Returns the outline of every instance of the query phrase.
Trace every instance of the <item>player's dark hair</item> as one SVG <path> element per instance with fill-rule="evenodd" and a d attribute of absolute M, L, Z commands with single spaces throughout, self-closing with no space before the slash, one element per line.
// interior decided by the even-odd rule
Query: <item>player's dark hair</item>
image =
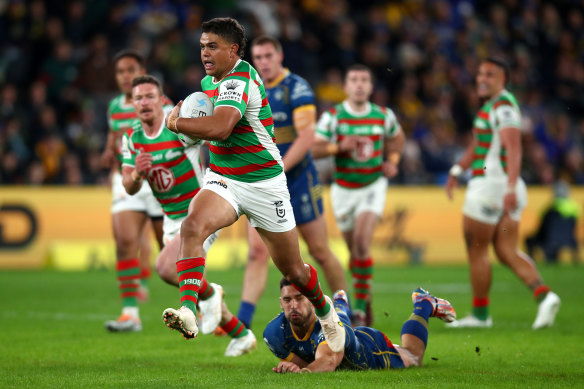
<path fill-rule="evenodd" d="M 368 66 L 361 64 L 353 64 L 348 67 L 345 72 L 345 78 L 344 76 L 345 82 L 350 71 L 364 71 L 368 72 L 371 78 L 371 81 L 374 82 L 374 75 L 372 71 Z"/>
<path fill-rule="evenodd" d="M 284 277 L 282 277 L 280 281 L 280 291 L 283 287 L 292 285 L 293 284 Z"/>
<path fill-rule="evenodd" d="M 495 65 L 503 70 L 505 79 L 504 82 L 506 86 L 510 80 L 510 67 L 507 61 L 499 57 L 496 57 L 492 56 L 494 57 L 489 57 L 481 61 L 484 63 L 490 63 Z"/>
<path fill-rule="evenodd" d="M 252 47 L 267 44 L 272 44 L 279 53 L 283 52 L 282 46 L 278 39 L 268 35 L 262 35 L 257 37 L 252 41 L 251 46 Z"/>
<path fill-rule="evenodd" d="M 115 54 L 113 61 L 114 61 L 114 65 L 118 65 L 117 64 L 121 59 L 126 58 L 132 58 L 137 61 L 141 68 L 145 68 L 145 62 L 144 58 L 141 54 L 134 50 L 130 49 L 124 49 Z"/>
<path fill-rule="evenodd" d="M 239 45 L 237 54 L 242 58 L 244 54 L 246 44 L 245 29 L 236 19 L 228 17 L 222 18 L 215 18 L 202 23 L 202 33 L 212 33 L 218 35 L 231 43 Z"/>
<path fill-rule="evenodd" d="M 138 85 L 145 84 L 152 84 L 156 86 L 160 92 L 161 96 L 162 94 L 162 85 L 160 81 L 155 77 L 151 75 L 140 75 L 142 76 L 135 77 L 132 82 L 132 88 L 133 88 Z"/>

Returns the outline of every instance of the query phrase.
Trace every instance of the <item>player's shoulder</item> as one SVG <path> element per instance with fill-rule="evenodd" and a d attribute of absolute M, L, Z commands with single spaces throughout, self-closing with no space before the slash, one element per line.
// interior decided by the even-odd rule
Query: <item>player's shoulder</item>
<path fill-rule="evenodd" d="M 268 339 L 280 339 L 284 337 L 284 332 L 286 328 L 287 322 L 283 312 L 281 312 L 269 322 L 264 330 L 263 337 L 264 335 L 264 340 Z"/>
<path fill-rule="evenodd" d="M 502 106 L 510 106 L 514 108 L 518 108 L 518 104 L 517 100 L 513 94 L 505 88 L 493 101 L 493 107 L 494 109 L 498 108 Z"/>
<path fill-rule="evenodd" d="M 127 137 L 132 139 L 143 134 L 144 130 L 142 125 L 139 120 L 135 120 L 132 124 L 128 129 L 125 134 Z"/>

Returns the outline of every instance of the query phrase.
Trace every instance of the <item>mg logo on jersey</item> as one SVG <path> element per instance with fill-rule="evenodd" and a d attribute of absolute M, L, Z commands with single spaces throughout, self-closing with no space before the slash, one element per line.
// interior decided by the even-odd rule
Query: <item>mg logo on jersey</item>
<path fill-rule="evenodd" d="M 275 202 L 274 202 L 276 213 L 276 214 L 279 218 L 283 218 L 285 215 L 285 209 L 282 207 L 284 206 L 283 201 L 277 201 Z"/>
<path fill-rule="evenodd" d="M 353 150 L 352 155 L 353 159 L 359 162 L 364 162 L 368 160 L 373 156 L 374 150 L 374 145 L 373 141 L 369 138 L 365 137 L 359 137 L 357 141 L 357 147 Z"/>
<path fill-rule="evenodd" d="M 155 166 L 149 171 L 148 176 L 148 180 L 153 190 L 160 193 L 164 193 L 170 191 L 174 185 L 175 178 L 172 171 L 162 166 Z"/>

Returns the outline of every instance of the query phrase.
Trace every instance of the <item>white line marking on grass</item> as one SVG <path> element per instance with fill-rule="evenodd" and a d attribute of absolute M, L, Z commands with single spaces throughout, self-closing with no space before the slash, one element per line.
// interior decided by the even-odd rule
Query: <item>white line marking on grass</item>
<path fill-rule="evenodd" d="M 82 321 L 102 321 L 112 319 L 114 315 L 96 314 L 79 314 L 60 312 L 37 312 L 7 311 L 3 311 L 1 315 L 5 318 L 12 318 L 16 316 L 21 317 L 25 317 L 39 319 L 62 321 L 65 320 L 69 321 L 73 320 Z"/>

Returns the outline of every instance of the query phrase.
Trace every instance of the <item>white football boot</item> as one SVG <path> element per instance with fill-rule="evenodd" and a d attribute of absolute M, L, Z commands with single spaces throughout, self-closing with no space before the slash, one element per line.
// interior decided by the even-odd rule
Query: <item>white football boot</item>
<path fill-rule="evenodd" d="M 209 298 L 205 300 L 198 300 L 199 312 L 201 316 L 201 330 L 203 334 L 210 334 L 217 328 L 221 320 L 222 306 L 224 292 L 221 286 L 214 283 L 210 283 L 214 290 L 214 294 Z"/>
<path fill-rule="evenodd" d="M 450 322 L 447 322 L 445 326 L 449 328 L 491 328 L 493 323 L 491 316 L 484 320 L 479 319 L 475 316 L 471 314 L 461 319 Z"/>
<path fill-rule="evenodd" d="M 537 316 L 532 326 L 534 330 L 542 328 L 551 326 L 554 324 L 555 318 L 561 305 L 561 301 L 558 295 L 551 291 L 549 291 L 544 299 L 539 303 Z"/>
<path fill-rule="evenodd" d="M 248 353 L 257 348 L 257 342 L 255 337 L 252 331 L 248 329 L 248 334 L 242 337 L 238 338 L 233 338 L 230 342 L 226 350 L 224 355 L 228 357 L 236 357 Z"/>
<path fill-rule="evenodd" d="M 171 308 L 165 309 L 163 313 L 163 319 L 167 327 L 180 331 L 186 339 L 195 338 L 198 333 L 198 329 L 196 317 L 192 310 L 182 305 L 178 310 Z"/>
<path fill-rule="evenodd" d="M 108 331 L 113 332 L 138 332 L 142 330 L 142 327 L 140 319 L 135 317 L 128 314 L 123 314 L 116 320 L 110 320 L 105 322 L 105 326 Z"/>
<path fill-rule="evenodd" d="M 340 320 L 332 302 L 330 298 L 325 295 L 326 300 L 330 306 L 330 310 L 328 314 L 323 317 L 318 317 L 320 323 L 327 343 L 333 352 L 339 352 L 344 349 L 345 341 L 345 330 L 343 325 Z"/>

